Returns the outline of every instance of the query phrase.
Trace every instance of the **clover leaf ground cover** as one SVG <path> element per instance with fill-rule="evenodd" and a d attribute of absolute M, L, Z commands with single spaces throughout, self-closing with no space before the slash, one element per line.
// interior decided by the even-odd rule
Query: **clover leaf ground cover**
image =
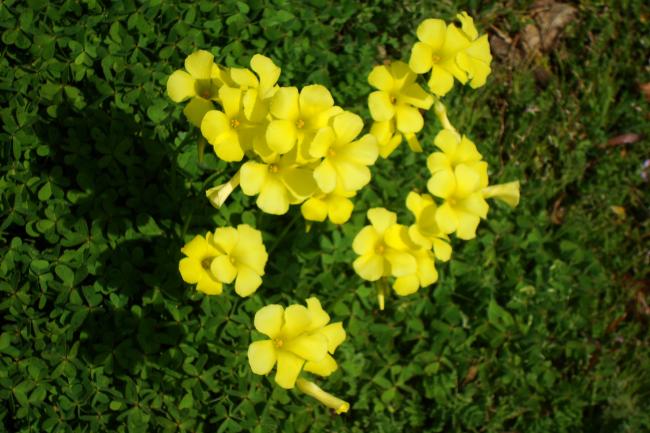
<path fill-rule="evenodd" d="M 523 197 L 515 213 L 497 204 L 474 241 L 456 245 L 452 263 L 439 266 L 440 282 L 405 299 L 392 298 L 383 312 L 378 312 L 372 288 L 353 273 L 351 241 L 365 222 L 365 210 L 377 205 L 404 212 L 404 195 L 427 184 L 425 156 L 402 149 L 373 167 L 373 181 L 359 194 L 351 221 L 347 225 L 314 224 L 308 233 L 297 208 L 280 218 L 258 212 L 252 199 L 236 192 L 218 213 L 204 199 L 204 190 L 234 174 L 211 154 L 198 155 L 196 134 L 189 131 L 181 112 L 165 95 L 165 80 L 190 52 L 207 48 L 226 66 L 245 65 L 255 52 L 262 52 L 282 65 L 282 83 L 325 84 L 337 99 L 367 119 L 368 72 L 386 59 L 407 59 L 417 22 L 432 16 L 451 18 L 460 10 L 469 10 L 483 30 L 513 40 L 532 22 L 529 5 L 516 3 L 344 2 L 43 2 L 0 2 L 0 117 L 2 121 L 0 156 L 0 314 L 0 424 L 7 432 L 266 431 L 635 432 L 650 429 L 648 361 L 648 185 L 641 174 L 648 150 L 647 102 L 638 86 L 647 82 L 648 10 L 641 2 L 582 2 L 557 45 L 538 57 L 516 62 L 496 54 L 488 84 L 478 92 L 460 91 L 446 100 L 449 112 L 487 156 L 494 180 L 521 179 Z M 336 353 L 341 368 L 328 379 L 328 389 L 352 403 L 349 414 L 336 417 L 309 398 L 274 387 L 268 378 L 252 375 L 246 359 L 254 312 L 268 302 L 288 304 L 316 293 L 332 317 L 343 322 L 349 337 Z M 261 229 L 270 259 L 263 285 L 253 297 L 242 300 L 232 293 L 206 298 L 182 282 L 178 270 L 180 248 L 194 233 L 243 222 Z M 621 144 L 611 138 L 640 133 L 640 140 Z M 431 148 L 433 129 L 420 140 Z"/>

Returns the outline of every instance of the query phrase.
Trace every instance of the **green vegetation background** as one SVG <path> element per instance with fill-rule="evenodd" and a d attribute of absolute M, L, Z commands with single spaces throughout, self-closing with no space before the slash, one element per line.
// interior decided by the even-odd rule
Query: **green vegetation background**
<path fill-rule="evenodd" d="M 457 88 L 447 99 L 452 122 L 475 141 L 490 164 L 492 183 L 522 180 L 522 203 L 513 211 L 495 203 L 473 242 L 455 242 L 452 263 L 439 265 L 440 282 L 407 298 L 390 297 L 386 311 L 378 312 L 373 288 L 359 279 L 351 269 L 351 240 L 365 221 L 366 208 L 385 205 L 410 223 L 403 204 L 407 191 L 425 189 L 425 154 L 412 154 L 403 147 L 374 167 L 372 183 L 358 196 L 352 220 L 342 228 L 316 223 L 308 234 L 296 208 L 282 218 L 259 213 L 251 199 L 236 192 L 223 210 L 215 211 L 204 198 L 204 187 L 224 181 L 235 171 L 209 154 L 197 163 L 197 135 L 165 95 L 166 79 L 194 49 L 209 49 L 222 64 L 246 66 L 253 53 L 262 52 L 282 67 L 281 85 L 324 84 L 331 89 L 337 103 L 368 118 L 366 77 L 372 66 L 388 59 L 407 59 L 417 23 L 430 16 L 452 19 L 460 9 L 475 15 L 480 31 L 504 37 L 517 51 L 522 29 L 534 20 L 523 2 L 341 1 L 88 1 L 0 0 L 1 53 L 0 60 L 0 292 L 0 423 L 7 432 L 241 432 L 577 432 L 638 432 L 650 430 L 648 188 L 641 175 L 643 161 L 648 157 L 648 104 L 638 86 L 648 80 L 649 14 L 642 1 L 582 2 L 553 50 L 527 61 L 496 55 L 488 85 L 477 91 Z M 352 403 L 351 412 L 338 418 L 307 397 L 275 387 L 272 378 L 252 375 L 246 359 L 254 312 L 264 304 L 299 302 L 316 294 L 335 320 L 343 321 L 349 337 L 336 354 L 341 369 L 319 384 Z M 251 299 L 240 299 L 229 290 L 222 297 L 204 297 L 182 282 L 177 269 L 181 245 L 197 233 L 244 221 L 263 230 L 270 258 L 263 287 Z M 428 152 L 437 127 L 431 112 L 422 140 Z"/>

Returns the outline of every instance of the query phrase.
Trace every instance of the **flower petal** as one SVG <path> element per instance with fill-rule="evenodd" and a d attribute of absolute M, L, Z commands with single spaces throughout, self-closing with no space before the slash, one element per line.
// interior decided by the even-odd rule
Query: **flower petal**
<path fill-rule="evenodd" d="M 441 231 L 446 234 L 452 233 L 457 230 L 458 224 L 458 218 L 455 211 L 447 201 L 440 206 L 438 208 L 436 212 L 436 222 Z"/>
<path fill-rule="evenodd" d="M 213 64 L 214 56 L 210 53 L 204 50 L 199 50 L 189 55 L 185 61 L 185 68 L 194 79 L 210 79 Z"/>
<path fill-rule="evenodd" d="M 464 11 L 456 15 L 457 19 L 461 22 L 462 30 L 467 36 L 471 40 L 475 40 L 478 36 L 478 32 L 473 22 L 473 18 Z"/>
<path fill-rule="evenodd" d="M 369 281 L 375 281 L 380 279 L 384 273 L 384 257 L 377 255 L 373 251 L 357 258 L 353 263 L 353 267 L 356 273 L 362 278 Z"/>
<path fill-rule="evenodd" d="M 239 87 L 243 89 L 252 88 L 256 88 L 259 84 L 256 77 L 249 69 L 245 68 L 230 68 L 230 77 Z"/>
<path fill-rule="evenodd" d="M 433 240 L 433 250 L 436 258 L 441 261 L 445 262 L 449 260 L 451 256 L 452 251 L 452 247 L 447 241 L 437 238 Z"/>
<path fill-rule="evenodd" d="M 304 334 L 292 339 L 286 341 L 282 347 L 283 350 L 287 350 L 308 361 L 321 361 L 327 354 L 327 339 L 318 333 L 310 335 Z"/>
<path fill-rule="evenodd" d="M 282 335 L 285 340 L 290 340 L 302 333 L 306 332 L 309 328 L 311 323 L 311 317 L 308 310 L 305 306 L 294 304 L 287 307 L 284 312 L 284 325 L 281 332 Z"/>
<path fill-rule="evenodd" d="M 420 287 L 418 277 L 414 274 L 408 275 L 397 278 L 394 283 L 393 286 L 394 291 L 400 296 L 406 296 L 415 293 Z"/>
<path fill-rule="evenodd" d="M 216 155 L 223 161 L 230 162 L 241 161 L 245 155 L 241 144 L 239 135 L 231 129 L 225 133 L 218 136 L 212 144 Z"/>
<path fill-rule="evenodd" d="M 306 220 L 312 221 L 323 222 L 327 218 L 328 214 L 328 207 L 326 202 L 321 199 L 314 198 L 310 198 L 301 205 L 301 212 L 303 216 Z"/>
<path fill-rule="evenodd" d="M 238 88 L 234 88 L 224 85 L 219 90 L 219 94 L 220 100 L 224 110 L 224 112 L 229 119 L 239 116 L 241 109 L 242 91 Z"/>
<path fill-rule="evenodd" d="M 280 305 L 272 304 L 263 307 L 259 310 L 257 312 L 254 317 L 254 327 L 260 332 L 266 335 L 272 339 L 278 337 L 283 326 L 284 322 L 284 308 Z"/>
<path fill-rule="evenodd" d="M 391 119 L 395 113 L 395 108 L 390 96 L 387 92 L 381 91 L 375 91 L 370 94 L 368 98 L 368 105 L 371 116 L 375 121 L 385 121 Z"/>
<path fill-rule="evenodd" d="M 343 224 L 348 221 L 354 208 L 354 205 L 352 201 L 345 197 L 338 196 L 334 196 L 329 199 L 329 205 L 328 216 L 330 221 L 334 224 Z"/>
<path fill-rule="evenodd" d="M 477 191 L 467 196 L 465 199 L 458 201 L 457 206 L 460 209 L 464 211 L 478 216 L 481 218 L 485 219 L 489 210 L 489 206 L 485 199 L 480 191 Z"/>
<path fill-rule="evenodd" d="M 296 126 L 294 122 L 290 120 L 272 120 L 268 125 L 266 131 L 266 140 L 269 147 L 276 152 L 280 154 L 284 154 L 290 151 L 295 146 L 297 135 Z"/>
<path fill-rule="evenodd" d="M 320 361 L 316 362 L 310 361 L 305 363 L 304 371 L 319 375 L 325 377 L 329 376 L 332 373 L 337 370 L 338 366 L 336 362 L 332 356 L 328 354 Z"/>
<path fill-rule="evenodd" d="M 205 272 L 202 276 L 197 285 L 196 289 L 200 292 L 204 293 L 208 295 L 218 295 L 222 293 L 222 283 L 213 278 L 209 273 Z"/>
<path fill-rule="evenodd" d="M 271 371 L 277 360 L 277 354 L 273 342 L 270 340 L 264 340 L 262 341 L 255 341 L 250 344 L 248 350 L 248 359 L 250 367 L 254 374 L 265 375 Z"/>
<path fill-rule="evenodd" d="M 267 176 L 265 182 L 261 187 L 256 203 L 258 207 L 267 213 L 277 215 L 283 215 L 288 211 L 290 199 L 288 190 L 278 176 Z"/>
<path fill-rule="evenodd" d="M 309 147 L 309 152 L 311 157 L 316 158 L 321 158 L 326 156 L 329 149 L 334 144 L 336 140 L 336 136 L 332 128 L 328 126 L 319 129 L 316 133 Z"/>
<path fill-rule="evenodd" d="M 210 144 L 212 144 L 223 134 L 231 131 L 229 118 L 222 112 L 217 110 L 208 111 L 203 117 L 201 124 L 201 131 L 203 136 L 207 139 Z"/>
<path fill-rule="evenodd" d="M 365 226 L 358 232 L 353 241 L 352 246 L 354 252 L 358 255 L 363 255 L 374 251 L 375 246 L 379 240 L 379 236 L 377 232 L 373 226 Z"/>
<path fill-rule="evenodd" d="M 371 176 L 370 170 L 367 166 L 343 159 L 336 159 L 335 167 L 337 174 L 337 184 L 340 183 L 345 190 L 350 191 L 357 191 L 369 183 Z"/>
<path fill-rule="evenodd" d="M 456 236 L 461 239 L 466 240 L 472 239 L 476 237 L 476 231 L 479 224 L 480 220 L 479 216 L 462 211 L 457 211 L 456 214 L 458 218 L 458 227 L 456 231 Z"/>
<path fill-rule="evenodd" d="M 205 114 L 214 109 L 213 105 L 210 101 L 197 96 L 194 96 L 190 101 L 183 110 L 183 112 L 186 117 L 190 122 L 193 125 L 200 128 L 202 120 Z"/>
<path fill-rule="evenodd" d="M 205 271 L 201 265 L 201 261 L 193 258 L 186 257 L 181 259 L 179 263 L 179 269 L 182 279 L 187 283 L 192 284 L 196 284 L 200 279 L 202 275 Z"/>
<path fill-rule="evenodd" d="M 265 266 L 268 259 L 268 254 L 264 246 L 261 232 L 246 224 L 241 224 L 237 226 L 239 238 L 237 243 L 231 252 L 231 256 L 235 258 L 237 262 L 245 265 L 253 270 L 259 275 L 263 275 Z"/>
<path fill-rule="evenodd" d="M 252 196 L 258 194 L 265 182 L 268 172 L 268 165 L 250 161 L 248 161 L 241 166 L 240 185 L 245 195 Z"/>
<path fill-rule="evenodd" d="M 372 208 L 367 211 L 367 217 L 376 231 L 379 236 L 382 236 L 386 229 L 392 225 L 396 224 L 397 220 L 397 215 L 393 212 L 389 211 L 384 208 Z"/>
<path fill-rule="evenodd" d="M 307 308 L 311 317 L 310 328 L 308 329 L 312 330 L 321 328 L 329 322 L 330 318 L 328 314 L 324 311 L 318 298 L 314 297 L 311 297 L 306 300 Z"/>
<path fill-rule="evenodd" d="M 270 111 L 272 115 L 279 119 L 282 119 L 294 121 L 298 118 L 300 112 L 299 107 L 299 95 L 297 87 L 280 87 L 274 95 L 271 101 Z"/>
<path fill-rule="evenodd" d="M 332 125 L 337 137 L 338 144 L 346 144 L 352 142 L 359 134 L 363 128 L 363 122 L 360 116 L 346 111 L 333 118 Z"/>
<path fill-rule="evenodd" d="M 459 198 L 464 198 L 477 191 L 480 179 L 479 174 L 466 165 L 464 164 L 459 164 L 455 169 L 454 173 L 456 180 L 456 190 L 454 195 Z"/>
<path fill-rule="evenodd" d="M 368 166 L 374 164 L 378 156 L 378 148 L 376 139 L 373 135 L 367 134 L 358 140 L 350 143 L 339 151 L 338 154 L 348 160 L 354 161 L 356 163 Z"/>
<path fill-rule="evenodd" d="M 334 101 L 328 89 L 321 85 L 307 85 L 301 90 L 299 98 L 300 110 L 300 116 L 306 120 L 314 118 L 316 117 L 330 108 L 334 105 Z"/>
<path fill-rule="evenodd" d="M 454 76 L 449 72 L 438 65 L 433 65 L 431 75 L 428 84 L 429 88 L 436 96 L 443 96 L 447 93 L 452 89 L 454 80 Z"/>
<path fill-rule="evenodd" d="M 461 141 L 461 137 L 457 132 L 446 129 L 443 129 L 438 133 L 434 139 L 434 145 L 443 151 L 445 155 L 449 158 L 455 156 L 458 147 Z"/>
<path fill-rule="evenodd" d="M 237 269 L 232 263 L 228 255 L 222 255 L 218 257 L 211 261 L 210 271 L 215 277 L 218 280 L 223 283 L 228 284 L 232 282 L 237 275 Z"/>
<path fill-rule="evenodd" d="M 275 377 L 276 383 L 283 388 L 288 389 L 292 389 L 305 361 L 292 353 L 284 350 L 279 350 L 277 353 L 277 371 Z"/>
<path fill-rule="evenodd" d="M 380 66 L 375 66 L 370 73 L 368 77 L 368 81 L 370 85 L 377 89 L 387 92 L 393 90 L 394 80 L 387 66 L 382 65 Z"/>
<path fill-rule="evenodd" d="M 433 64 L 433 51 L 431 46 L 425 43 L 421 42 L 416 42 L 412 48 L 411 55 L 409 61 L 409 66 L 415 73 L 420 74 L 425 73 L 430 70 Z"/>
<path fill-rule="evenodd" d="M 421 109 L 428 110 L 432 105 L 434 101 L 433 96 L 427 92 L 417 83 L 413 83 L 405 87 L 400 93 L 399 98 L 400 102 L 406 103 L 414 106 Z"/>
<path fill-rule="evenodd" d="M 181 70 L 175 70 L 170 76 L 167 82 L 167 95 L 175 102 L 181 102 L 191 97 L 195 96 L 195 81 L 190 74 Z"/>
<path fill-rule="evenodd" d="M 412 133 L 419 132 L 423 126 L 423 117 L 417 108 L 404 104 L 400 104 L 395 108 L 396 122 L 397 128 L 400 132 L 407 133 Z"/>
<path fill-rule="evenodd" d="M 342 322 L 336 322 L 322 328 L 319 332 L 319 334 L 325 336 L 327 340 L 327 348 L 328 352 L 333 354 L 338 347 L 346 338 L 346 333 L 342 326 Z"/>
<path fill-rule="evenodd" d="M 328 193 L 332 192 L 335 188 L 337 183 L 337 173 L 335 167 L 329 159 L 325 159 L 314 169 L 313 176 L 318 186 L 323 192 Z"/>
<path fill-rule="evenodd" d="M 266 94 L 276 85 L 282 70 L 269 58 L 260 54 L 255 54 L 252 58 L 250 62 L 251 67 L 259 77 L 260 84 L 259 84 L 261 96 L 266 98 Z"/>
<path fill-rule="evenodd" d="M 235 291 L 239 296 L 244 297 L 250 296 L 252 294 L 259 288 L 262 283 L 262 277 L 248 266 L 241 264 L 238 267 L 238 271 L 235 286 Z"/>
<path fill-rule="evenodd" d="M 294 168 L 284 168 L 281 172 L 281 178 L 285 186 L 292 195 L 300 202 L 313 195 L 317 189 L 317 184 L 314 178 L 314 172 L 308 168 L 296 167 Z"/>
<path fill-rule="evenodd" d="M 417 269 L 417 264 L 415 258 L 407 252 L 396 250 L 388 247 L 383 255 L 390 264 L 391 276 L 400 277 L 415 273 Z"/>
<path fill-rule="evenodd" d="M 432 195 L 445 199 L 446 199 L 455 194 L 457 180 L 454 174 L 451 170 L 439 170 L 429 180 L 427 184 L 427 188 Z"/>
<path fill-rule="evenodd" d="M 432 52 L 437 52 L 442 46 L 445 40 L 446 34 L 446 23 L 440 19 L 425 19 L 418 27 L 416 31 L 419 40 L 431 47 Z"/>

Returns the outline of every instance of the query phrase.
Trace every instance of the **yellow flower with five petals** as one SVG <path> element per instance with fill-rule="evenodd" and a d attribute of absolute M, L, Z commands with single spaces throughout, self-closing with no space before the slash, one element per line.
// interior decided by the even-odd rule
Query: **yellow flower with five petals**
<path fill-rule="evenodd" d="M 205 237 L 197 235 L 180 250 L 186 257 L 182 258 L 179 263 L 179 270 L 184 281 L 191 284 L 197 284 L 197 290 L 210 295 L 218 295 L 222 293 L 222 283 L 212 274 L 210 270 L 212 263 L 221 253 L 212 242 L 212 233 L 207 233 Z"/>

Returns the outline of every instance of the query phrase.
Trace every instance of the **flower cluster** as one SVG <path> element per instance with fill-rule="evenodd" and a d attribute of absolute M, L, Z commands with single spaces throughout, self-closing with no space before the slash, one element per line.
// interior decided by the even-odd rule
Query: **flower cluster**
<path fill-rule="evenodd" d="M 256 204 L 264 212 L 277 215 L 285 214 L 291 204 L 302 204 L 301 210 L 305 220 L 322 221 L 328 218 L 334 223 L 341 224 L 349 220 L 353 207 L 350 198 L 371 180 L 369 165 L 374 164 L 378 154 L 377 139 L 371 134 L 360 136 L 364 123 L 359 116 L 336 106 L 328 89 L 321 85 L 309 85 L 302 88 L 277 86 L 281 70 L 268 58 L 257 53 L 250 61 L 251 70 L 244 68 L 224 68 L 213 63 L 213 56 L 205 51 L 199 51 L 186 58 L 186 71 L 175 71 L 168 80 L 168 95 L 177 102 L 192 98 L 184 111 L 191 123 L 200 126 L 202 135 L 212 146 L 217 157 L 228 162 L 243 162 L 238 173 L 230 182 L 208 190 L 207 194 L 214 206 L 221 206 L 231 191 L 239 185 L 245 195 L 257 196 Z M 220 104 L 219 110 L 214 108 L 214 103 Z"/>
<path fill-rule="evenodd" d="M 180 250 L 186 257 L 179 262 L 179 270 L 184 281 L 191 284 L 197 284 L 197 290 L 209 295 L 221 295 L 223 284 L 229 284 L 235 281 L 235 290 L 238 295 L 244 297 L 249 296 L 255 292 L 262 282 L 262 277 L 268 256 L 262 240 L 261 232 L 245 224 L 241 224 L 237 228 L 225 227 L 216 229 L 214 233 L 207 233 L 205 237 L 197 235 Z"/>
<path fill-rule="evenodd" d="M 297 384 L 298 376 L 303 371 L 327 377 L 339 367 L 331 355 L 345 339 L 346 335 L 341 322 L 330 323 L 330 317 L 322 308 L 318 298 L 312 297 L 306 300 L 307 307 L 298 304 L 290 305 L 286 309 L 276 304 L 268 305 L 260 309 L 254 317 L 254 327 L 270 339 L 252 342 L 248 349 L 248 360 L 253 373 L 266 376 L 276 365 L 275 383 L 286 389 L 292 389 Z M 298 385 L 303 391 L 317 398 L 323 391 L 306 380 L 302 379 Z M 334 403 L 337 413 L 346 412 L 350 405 L 338 399 L 328 399 L 329 403 Z"/>

